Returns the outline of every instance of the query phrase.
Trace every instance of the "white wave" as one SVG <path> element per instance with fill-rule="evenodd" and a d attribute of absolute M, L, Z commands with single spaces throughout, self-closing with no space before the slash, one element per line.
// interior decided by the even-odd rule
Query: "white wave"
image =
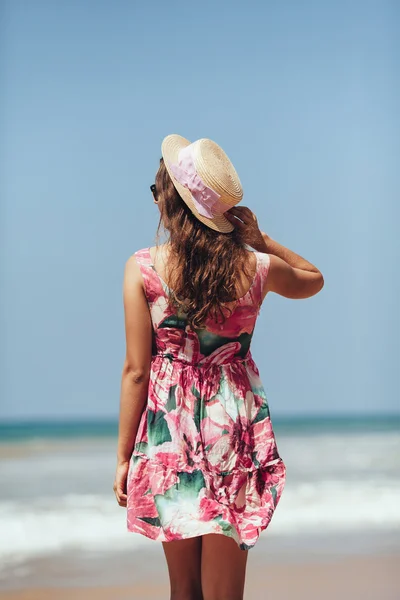
<path fill-rule="evenodd" d="M 30 503 L 10 501 L 0 503 L 0 559 L 3 564 L 24 560 L 33 556 L 67 550 L 103 550 L 131 548 L 153 543 L 142 536 L 126 533 L 126 511 L 117 506 L 114 500 L 108 497 L 89 495 L 69 495 L 62 498 L 38 499 Z M 292 484 L 287 486 L 268 530 L 271 535 L 283 536 L 304 533 L 364 531 L 392 531 L 400 528 L 400 484 L 396 481 L 381 482 L 372 480 L 350 483 L 337 480 Z"/>
<path fill-rule="evenodd" d="M 112 548 L 134 547 L 151 542 L 144 537 L 128 534 L 126 530 L 126 511 L 116 505 L 115 500 L 98 496 L 82 495 L 73 495 L 62 498 L 57 498 L 50 501 L 37 499 L 31 504 L 19 502 L 4 502 L 0 504 L 0 529 L 2 533 L 0 541 L 0 561 L 4 567 L 11 562 L 22 561 L 38 555 L 48 554 L 65 550 L 106 550 Z"/>
<path fill-rule="evenodd" d="M 315 483 L 301 483 L 291 486 L 287 485 L 284 491 L 278 508 L 271 523 L 271 532 L 285 534 L 293 534 L 303 532 L 347 532 L 357 530 L 369 531 L 373 530 L 382 531 L 400 528 L 400 483 L 394 480 L 390 481 L 370 480 L 354 482 L 345 482 L 341 480 L 332 480 Z"/>
<path fill-rule="evenodd" d="M 114 471 L 114 442 L 99 441 L 95 443 L 52 445 L 51 451 L 19 454 L 15 453 L 0 462 L 0 563 L 5 566 L 8 562 L 21 561 L 39 555 L 71 550 L 97 551 L 130 548 L 153 543 L 142 536 L 126 533 L 126 511 L 117 506 L 112 491 Z M 371 434 L 350 432 L 341 434 L 287 435 L 277 436 L 279 451 L 287 466 L 287 482 L 282 498 L 268 530 L 268 535 L 285 536 L 313 533 L 391 531 L 400 530 L 400 435 L 396 432 Z"/>

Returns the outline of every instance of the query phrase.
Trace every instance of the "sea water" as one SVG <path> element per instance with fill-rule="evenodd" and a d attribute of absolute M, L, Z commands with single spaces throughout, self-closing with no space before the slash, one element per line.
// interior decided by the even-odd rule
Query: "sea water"
<path fill-rule="evenodd" d="M 117 505 L 112 488 L 116 461 L 116 423 L 83 423 L 2 424 L 0 429 L 0 576 L 13 565 L 41 556 L 53 556 L 65 552 L 110 552 L 155 544 L 144 537 L 126 532 L 126 511 Z M 357 539 L 375 532 L 400 541 L 400 416 L 364 418 L 354 417 L 273 418 L 279 452 L 287 467 L 286 485 L 279 505 L 267 531 L 270 537 L 281 541 L 305 539 L 315 534 L 329 539 L 342 533 Z"/>

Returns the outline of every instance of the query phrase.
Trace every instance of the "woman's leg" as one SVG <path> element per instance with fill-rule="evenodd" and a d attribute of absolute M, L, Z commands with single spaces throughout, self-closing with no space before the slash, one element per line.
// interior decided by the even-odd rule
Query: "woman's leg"
<path fill-rule="evenodd" d="M 171 590 L 171 600 L 203 600 L 201 585 L 201 562 L 202 540 L 201 536 L 189 539 L 162 543 L 164 551 L 167 560 Z"/>
<path fill-rule="evenodd" d="M 203 600 L 243 600 L 246 567 L 248 550 L 241 550 L 233 539 L 221 534 L 209 534 L 203 536 L 202 547 L 201 575 L 203 595 Z"/>

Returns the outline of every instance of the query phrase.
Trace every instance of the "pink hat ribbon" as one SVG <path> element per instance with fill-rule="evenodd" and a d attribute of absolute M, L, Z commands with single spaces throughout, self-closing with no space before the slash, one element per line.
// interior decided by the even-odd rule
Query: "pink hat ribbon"
<path fill-rule="evenodd" d="M 230 207 L 220 200 L 220 195 L 205 184 L 197 173 L 195 168 L 192 144 L 181 149 L 178 156 L 178 164 L 169 164 L 170 168 L 175 178 L 179 183 L 190 191 L 194 205 L 199 214 L 208 218 L 213 218 L 215 214 L 222 214 Z"/>

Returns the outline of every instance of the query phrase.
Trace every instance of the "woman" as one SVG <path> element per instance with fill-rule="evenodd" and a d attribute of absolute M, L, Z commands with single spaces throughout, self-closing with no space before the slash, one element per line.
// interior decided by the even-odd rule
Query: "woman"
<path fill-rule="evenodd" d="M 160 222 L 168 234 L 168 243 L 138 251 L 127 261 L 124 282 L 124 297 L 126 336 L 126 357 L 122 377 L 118 461 L 114 490 L 119 504 L 127 507 L 128 529 L 163 543 L 171 584 L 171 598 L 175 600 L 239 600 L 243 598 L 247 553 L 269 523 L 281 496 L 287 468 L 279 454 L 271 422 L 267 399 L 250 351 L 250 343 L 261 304 L 269 291 L 290 298 L 307 298 L 319 292 L 323 285 L 323 277 L 316 267 L 260 231 L 254 214 L 248 208 L 236 206 L 243 197 L 239 176 L 223 150 L 212 141 L 203 139 L 193 143 L 177 135 L 170 135 L 163 141 L 161 162 L 152 191 L 160 213 Z"/>

